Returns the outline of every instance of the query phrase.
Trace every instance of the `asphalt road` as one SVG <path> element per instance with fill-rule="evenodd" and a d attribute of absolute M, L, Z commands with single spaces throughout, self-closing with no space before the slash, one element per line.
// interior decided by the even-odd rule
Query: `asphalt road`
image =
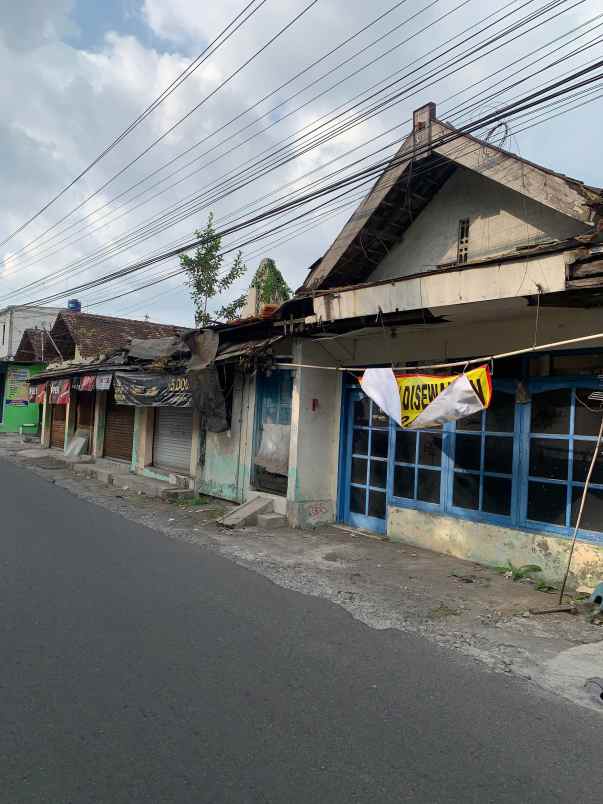
<path fill-rule="evenodd" d="M 76 498 L 22 468 L 0 461 L 0 516 L 2 653 L 0 663 L 0 802 L 8 804 L 178 804 L 183 803 L 334 804 L 356 802 L 514 802 L 600 802 L 603 783 L 601 757 L 603 718 L 530 689 L 523 681 L 487 672 L 467 659 L 442 652 L 427 641 L 396 632 L 370 630 L 330 603 L 288 591 L 204 549 L 175 541 Z"/>

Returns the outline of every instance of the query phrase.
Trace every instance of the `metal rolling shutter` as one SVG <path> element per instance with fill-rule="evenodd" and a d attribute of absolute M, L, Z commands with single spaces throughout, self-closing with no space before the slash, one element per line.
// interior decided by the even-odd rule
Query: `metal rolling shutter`
<path fill-rule="evenodd" d="M 66 405 L 52 405 L 50 443 L 51 447 L 55 447 L 60 449 L 64 449 L 65 430 L 66 422 Z"/>
<path fill-rule="evenodd" d="M 134 425 L 134 407 L 125 405 L 119 405 L 110 400 L 107 407 L 104 444 L 104 456 L 130 461 L 132 456 Z"/>
<path fill-rule="evenodd" d="M 192 447 L 193 413 L 190 408 L 162 407 L 156 409 L 155 418 L 153 457 L 154 465 L 182 472 L 189 474 Z"/>

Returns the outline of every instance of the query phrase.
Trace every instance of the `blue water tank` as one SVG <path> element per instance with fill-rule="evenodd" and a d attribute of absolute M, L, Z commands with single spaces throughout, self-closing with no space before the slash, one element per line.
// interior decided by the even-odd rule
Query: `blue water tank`
<path fill-rule="evenodd" d="M 77 299 L 70 299 L 67 306 L 69 311 L 78 313 L 81 312 L 81 302 Z"/>

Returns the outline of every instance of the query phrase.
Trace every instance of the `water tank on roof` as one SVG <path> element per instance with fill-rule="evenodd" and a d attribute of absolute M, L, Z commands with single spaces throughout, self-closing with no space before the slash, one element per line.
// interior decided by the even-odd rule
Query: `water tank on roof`
<path fill-rule="evenodd" d="M 81 312 L 81 302 L 77 299 L 70 299 L 67 306 L 69 311 L 78 313 Z"/>

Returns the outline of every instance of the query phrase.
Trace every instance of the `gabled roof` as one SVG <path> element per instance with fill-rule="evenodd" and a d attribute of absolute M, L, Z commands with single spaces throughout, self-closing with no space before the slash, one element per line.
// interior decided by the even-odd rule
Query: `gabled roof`
<path fill-rule="evenodd" d="M 533 163 L 491 144 L 456 129 L 435 117 L 435 104 L 430 103 L 415 112 L 413 129 L 366 197 L 360 204 L 320 261 L 314 264 L 300 292 L 347 285 L 365 281 L 392 246 L 401 240 L 406 230 L 458 167 L 465 167 L 577 221 L 577 233 L 584 231 L 582 226 L 593 222 L 595 211 L 603 202 L 603 191 Z"/>
<path fill-rule="evenodd" d="M 61 353 L 63 359 L 73 359 L 76 346 L 81 358 L 89 358 L 110 353 L 126 347 L 131 339 L 157 338 L 176 335 L 186 331 L 186 328 L 173 325 L 165 325 L 152 322 L 96 315 L 78 312 L 60 312 L 51 333 L 52 337 Z"/>
<path fill-rule="evenodd" d="M 36 328 L 25 329 L 14 357 L 15 362 L 34 363 L 49 363 L 61 359 L 48 332 L 44 330 Z"/>

